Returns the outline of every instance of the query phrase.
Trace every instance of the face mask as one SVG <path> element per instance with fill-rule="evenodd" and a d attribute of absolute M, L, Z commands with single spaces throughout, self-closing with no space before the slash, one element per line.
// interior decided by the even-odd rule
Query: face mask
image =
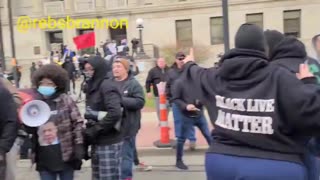
<path fill-rule="evenodd" d="M 45 96 L 49 96 L 53 95 L 56 91 L 55 87 L 45 86 L 39 86 L 38 91 L 40 93 Z"/>

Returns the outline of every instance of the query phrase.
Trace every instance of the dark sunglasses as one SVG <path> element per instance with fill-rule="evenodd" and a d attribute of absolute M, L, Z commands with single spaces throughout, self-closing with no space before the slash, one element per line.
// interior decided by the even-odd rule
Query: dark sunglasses
<path fill-rule="evenodd" d="M 177 58 L 179 59 L 177 60 L 181 61 L 185 59 L 185 56 L 182 56 Z"/>

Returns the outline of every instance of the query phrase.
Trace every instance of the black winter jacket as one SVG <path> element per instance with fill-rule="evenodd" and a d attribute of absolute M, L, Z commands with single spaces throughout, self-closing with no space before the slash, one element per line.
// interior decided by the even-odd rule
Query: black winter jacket
<path fill-rule="evenodd" d="M 158 97 L 159 95 L 158 90 L 156 85 L 161 82 L 166 82 L 167 78 L 167 74 L 169 69 L 168 67 L 165 67 L 163 70 L 157 66 L 150 69 L 150 70 L 146 79 L 146 83 L 145 85 L 146 91 L 148 94 L 151 90 L 151 84 L 153 87 L 153 93 L 155 97 Z"/>
<path fill-rule="evenodd" d="M 124 136 L 127 137 L 131 137 L 135 136 L 138 132 L 141 126 L 141 110 L 144 106 L 145 102 L 144 94 L 142 86 L 139 83 L 134 77 L 133 75 L 132 75 L 128 77 L 128 78 L 120 88 L 118 87 L 119 94 L 121 95 L 121 103 L 124 110 L 124 120 L 123 118 L 124 126 Z M 113 78 L 112 80 L 114 84 L 115 83 L 115 79 Z"/>
<path fill-rule="evenodd" d="M 0 85 L 0 154 L 4 155 L 5 153 L 9 152 L 14 143 L 17 136 L 18 128 L 18 124 L 17 107 L 13 99 L 13 97 L 10 93 L 4 86 L 1 82 Z"/>
<path fill-rule="evenodd" d="M 180 75 L 183 71 L 181 68 L 180 70 L 175 62 L 168 71 L 167 75 L 166 92 L 167 99 L 168 99 L 171 104 L 172 102 L 172 98 L 173 86 L 175 82 L 180 76 Z"/>
<path fill-rule="evenodd" d="M 97 133 L 96 142 L 91 142 L 94 144 L 104 145 L 108 145 L 120 142 L 123 140 L 123 131 L 118 131 L 115 127 L 116 123 L 122 118 L 121 105 L 121 97 L 118 91 L 114 86 L 110 85 L 113 81 L 110 79 L 105 79 L 101 84 L 99 88 L 93 91 L 87 95 L 86 106 L 90 108 L 95 111 L 103 111 L 108 112 L 106 116 L 101 121 L 97 122 L 94 126 L 88 128 L 93 128 L 96 135 Z"/>
<path fill-rule="evenodd" d="M 182 77 L 175 81 L 173 88 L 172 99 L 173 102 L 178 105 L 181 111 L 185 116 L 190 117 L 196 118 L 201 116 L 203 113 L 203 106 L 199 99 L 195 98 L 193 95 L 193 89 L 188 88 L 184 88 L 184 83 L 186 79 L 185 79 Z M 186 108 L 188 104 L 191 104 L 196 105 L 194 106 L 202 111 L 188 111 Z"/>

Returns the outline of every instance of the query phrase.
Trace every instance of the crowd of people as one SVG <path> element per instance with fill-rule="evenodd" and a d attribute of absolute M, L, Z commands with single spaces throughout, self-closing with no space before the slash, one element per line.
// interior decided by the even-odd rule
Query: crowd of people
<path fill-rule="evenodd" d="M 59 59 L 48 64 L 33 64 L 30 69 L 32 84 L 30 89 L 17 89 L 2 77 L 0 83 L 0 179 L 13 180 L 16 173 L 14 166 L 18 148 L 24 138 L 31 137 L 31 160 L 35 164 L 41 180 L 55 179 L 66 180 L 74 180 L 74 172 L 81 169 L 83 160 L 91 160 L 92 180 L 133 180 L 133 166 L 136 165 L 147 171 L 153 168 L 140 162 L 136 145 L 136 139 L 143 122 L 141 122 L 142 110 L 146 102 L 144 88 L 148 98 L 154 98 L 158 120 L 160 124 L 160 112 L 158 83 L 166 82 L 167 109 L 172 110 L 176 140 L 176 167 L 186 171 L 188 167 L 183 160 L 184 145 L 187 138 L 190 142 L 190 150 L 196 150 L 195 125 L 199 129 L 209 145 L 205 158 L 207 180 L 274 180 L 278 179 L 305 180 L 319 180 L 320 164 L 317 158 L 320 151 L 320 141 L 317 136 L 320 129 L 320 93 L 319 78 L 320 66 L 317 60 L 320 56 L 320 35 L 314 37 L 312 42 L 319 57 L 315 59 L 308 56 L 304 44 L 295 37 L 289 37 L 276 30 L 263 31 L 260 27 L 252 24 L 243 24 L 238 30 L 234 40 L 235 47 L 222 55 L 220 61 L 212 67 L 204 68 L 197 65 L 191 48 L 190 53 L 177 52 L 174 63 L 169 67 L 164 58 L 157 59 L 155 67 L 149 70 L 144 87 L 134 77 L 140 73 L 135 63 L 133 56 L 128 54 L 127 40 L 123 40 L 118 48 L 114 49 L 114 41 L 103 43 L 103 56 L 99 51 L 95 54 L 77 58 L 78 68 L 73 64 L 76 54 L 65 48 Z M 17 111 L 25 104 L 19 95 L 19 91 L 28 93 L 35 99 L 44 101 L 50 108 L 50 119 L 38 127 L 29 127 L 22 124 Z M 77 69 L 84 75 L 84 82 L 80 89 L 85 93 L 85 114 L 81 114 L 77 104 L 70 94 L 70 79 L 75 90 L 74 80 Z M 210 130 L 204 112 L 206 108 L 214 129 Z"/>

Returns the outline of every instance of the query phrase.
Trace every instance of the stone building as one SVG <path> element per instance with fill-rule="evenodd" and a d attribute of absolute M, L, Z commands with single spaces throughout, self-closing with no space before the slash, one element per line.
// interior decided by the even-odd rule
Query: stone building
<path fill-rule="evenodd" d="M 126 38 L 130 41 L 134 37 L 139 38 L 139 32 L 136 27 L 136 19 L 141 17 L 144 21 L 143 38 L 145 49 L 150 57 L 158 56 L 156 52 L 159 48 L 161 56 L 163 48 L 172 47 L 179 45 L 204 47 L 210 49 L 209 64 L 224 50 L 223 43 L 223 26 L 221 0 L 12 0 L 15 45 L 17 58 L 20 64 L 29 64 L 33 61 L 45 57 L 52 48 L 60 43 L 66 44 L 75 49 L 72 38 L 92 30 L 96 32 L 96 37 L 97 47 L 103 41 L 107 39 L 114 39 L 118 40 Z M 320 0 L 229 0 L 230 45 L 233 46 L 233 41 L 237 28 L 243 23 L 248 22 L 255 23 L 266 29 L 276 29 L 288 34 L 298 36 L 306 45 L 308 50 L 312 55 L 311 39 L 314 35 L 320 32 L 320 25 L 319 21 L 320 13 Z M 68 28 L 60 29 L 45 29 L 35 28 L 23 33 L 18 31 L 17 21 L 20 16 L 28 16 L 33 19 L 47 18 L 49 16 L 57 20 L 69 16 L 74 19 L 94 19 L 109 18 L 126 19 L 129 21 L 123 29 L 100 28 L 88 29 L 72 29 Z M 9 28 L 8 23 L 8 15 L 7 0 L 0 0 L 3 37 L 5 55 L 11 57 L 11 45 Z"/>

